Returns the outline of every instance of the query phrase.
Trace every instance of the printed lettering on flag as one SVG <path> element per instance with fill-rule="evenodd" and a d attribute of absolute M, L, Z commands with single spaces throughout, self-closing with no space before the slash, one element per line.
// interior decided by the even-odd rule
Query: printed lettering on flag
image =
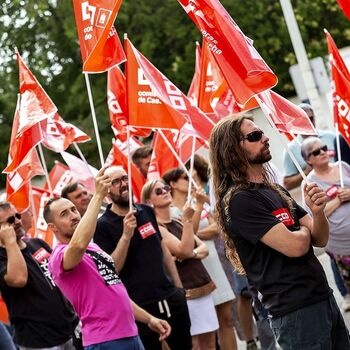
<path fill-rule="evenodd" d="M 326 34 L 328 45 L 328 49 L 330 60 L 330 67 L 332 83 L 333 105 L 333 112 L 334 122 L 338 124 L 338 130 L 350 146 L 350 73 L 333 40 L 330 34 L 326 30 Z"/>
<path fill-rule="evenodd" d="M 113 24 L 118 13 L 122 0 L 73 0 L 74 10 L 83 63 L 83 72 L 90 73 L 96 73 L 103 72 L 121 63 L 126 59 L 116 30 Z"/>
<path fill-rule="evenodd" d="M 271 88 L 277 84 L 277 77 L 268 66 L 253 46 L 253 41 L 247 37 L 243 33 L 218 0 L 178 0 L 188 15 L 196 25 L 205 39 L 209 42 L 208 46 L 223 74 L 239 106 L 242 107 L 256 94 Z"/>

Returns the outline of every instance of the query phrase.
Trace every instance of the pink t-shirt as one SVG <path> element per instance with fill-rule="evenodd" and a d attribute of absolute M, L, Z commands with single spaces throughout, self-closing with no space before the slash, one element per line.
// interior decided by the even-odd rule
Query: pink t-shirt
<path fill-rule="evenodd" d="M 67 244 L 59 243 L 54 249 L 49 261 L 49 269 L 53 277 L 54 281 L 74 307 L 82 323 L 82 327 L 83 345 L 86 346 L 137 335 L 138 333 L 134 318 L 130 299 L 124 286 L 115 272 L 114 265 L 112 258 L 104 252 L 95 244 L 90 243 L 81 262 L 73 269 L 68 271 L 64 271 L 62 266 L 63 254 Z"/>

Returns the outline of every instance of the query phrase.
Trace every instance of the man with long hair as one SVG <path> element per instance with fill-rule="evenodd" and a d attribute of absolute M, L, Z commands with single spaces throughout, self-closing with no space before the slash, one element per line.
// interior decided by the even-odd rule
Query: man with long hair
<path fill-rule="evenodd" d="M 216 206 L 219 224 L 223 233 L 228 256 L 237 270 L 246 274 L 250 282 L 262 295 L 262 302 L 269 312 L 270 325 L 280 345 L 284 350 L 320 348 L 325 349 L 350 349 L 349 333 L 334 298 L 321 265 L 313 252 L 312 246 L 324 247 L 328 240 L 328 223 L 324 213 L 326 202 L 326 194 L 314 183 L 307 184 L 304 189 L 305 200 L 312 213 L 312 218 L 297 204 L 286 190 L 271 182 L 267 163 L 271 158 L 269 147 L 269 139 L 250 118 L 242 117 L 235 119 L 231 118 L 222 119 L 214 128 L 210 140 L 210 160 L 214 186 L 217 202 Z"/>

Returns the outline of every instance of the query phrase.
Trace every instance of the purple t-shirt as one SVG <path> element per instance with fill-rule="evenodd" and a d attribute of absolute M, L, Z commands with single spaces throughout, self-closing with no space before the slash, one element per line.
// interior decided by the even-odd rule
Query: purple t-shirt
<path fill-rule="evenodd" d="M 54 249 L 49 261 L 49 269 L 53 277 L 54 281 L 74 307 L 82 323 L 82 327 L 83 345 L 86 346 L 137 335 L 137 328 L 132 311 L 131 302 L 124 286 L 115 271 L 113 261 L 111 257 L 100 249 L 96 244 L 90 243 L 81 261 L 74 269 L 65 272 L 62 267 L 63 253 L 68 244 L 58 243 Z"/>

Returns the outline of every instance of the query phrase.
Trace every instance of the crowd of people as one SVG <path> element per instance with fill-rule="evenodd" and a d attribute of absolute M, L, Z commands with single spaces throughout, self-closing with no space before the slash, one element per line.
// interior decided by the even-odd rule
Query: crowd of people
<path fill-rule="evenodd" d="M 302 178 L 292 166 L 286 153 L 284 186 L 289 189 L 301 185 L 305 207 L 300 206 L 282 185 L 277 184 L 269 163 L 271 159 L 269 139 L 250 117 L 224 118 L 214 127 L 210 140 L 209 161 L 196 153 L 192 166 L 170 169 L 159 179 L 146 182 L 141 193 L 141 203 L 129 203 L 129 176 L 122 167 L 114 166 L 100 169 L 95 179 L 95 191 L 91 195 L 82 183 L 74 182 L 65 187 L 60 198 L 50 199 L 44 210 L 44 217 L 57 240 L 53 249 L 40 239 L 27 237 L 21 216 L 9 202 L 0 203 L 0 292 L 7 306 L 14 338 L 10 337 L 6 328 L 0 326 L 0 348 L 27 350 L 37 349 L 66 350 L 77 349 L 100 350 L 158 350 L 233 350 L 237 349 L 237 335 L 246 342 L 247 350 L 258 349 L 258 338 L 262 350 L 277 350 L 277 342 L 282 349 L 350 349 L 349 333 L 320 263 L 314 254 L 313 246 L 324 247 L 331 260 L 338 287 L 344 297 L 344 311 L 350 309 L 346 302 L 350 286 L 350 241 L 347 236 L 350 195 L 350 166 L 345 162 L 331 163 L 336 157 L 332 133 L 319 131 L 319 137 L 302 137 L 291 142 L 290 147 L 307 175 L 308 183 L 302 183 Z M 148 146 L 133 154 L 133 162 L 146 177 L 152 154 Z M 309 105 L 302 105 L 312 120 L 313 113 Z M 194 184 L 189 197 L 189 188 L 191 178 Z"/>

